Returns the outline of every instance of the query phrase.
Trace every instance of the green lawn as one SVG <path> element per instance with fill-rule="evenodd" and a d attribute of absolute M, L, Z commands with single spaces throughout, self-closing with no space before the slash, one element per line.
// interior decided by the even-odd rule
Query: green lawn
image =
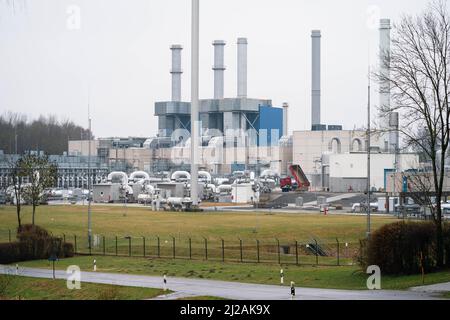
<path fill-rule="evenodd" d="M 167 293 L 159 289 L 128 287 L 100 284 L 82 283 L 80 290 L 69 290 L 66 285 L 66 281 L 62 280 L 42 279 L 0 275 L 0 300 L 4 299 L 39 300 L 136 300 L 149 299 Z"/>
<path fill-rule="evenodd" d="M 97 272 L 123 273 L 160 276 L 166 274 L 170 277 L 179 277 L 233 281 L 239 282 L 269 284 L 278 285 L 280 268 L 278 265 L 226 263 L 201 261 L 171 260 L 97 256 L 93 257 L 83 256 L 57 261 L 57 268 L 64 269 L 71 265 L 79 265 L 82 271 L 92 271 L 92 260 L 97 259 Z M 329 267 L 320 267 L 284 265 L 285 284 L 294 281 L 298 287 L 328 288 L 343 289 L 366 289 L 366 282 L 367 276 L 357 266 Z M 396 277 L 382 276 L 382 289 L 406 289 L 410 287 L 423 285 L 421 275 L 401 276 Z M 450 281 L 450 270 L 426 275 L 424 284 L 432 284 Z M 46 268 L 50 269 L 51 265 L 47 260 L 20 263 L 20 266 Z"/>
<path fill-rule="evenodd" d="M 127 235 L 138 237 L 147 236 L 206 237 L 211 240 L 218 240 L 222 239 L 235 241 L 240 238 L 246 241 L 261 240 L 274 241 L 274 239 L 303 241 L 315 237 L 332 242 L 339 238 L 341 242 L 357 242 L 365 236 L 366 220 L 365 216 L 345 216 L 310 214 L 274 214 L 249 212 L 245 213 L 220 213 L 216 212 L 190 213 L 153 212 L 148 208 L 134 208 L 130 207 L 126 209 L 122 206 L 93 206 L 92 213 L 93 233 L 110 237 L 116 235 L 120 237 Z M 36 223 L 58 235 L 66 234 L 69 238 L 74 234 L 85 235 L 87 226 L 87 206 L 41 206 L 37 208 Z M 8 240 L 8 229 L 15 230 L 17 222 L 15 207 L 11 206 L 0 206 L 0 241 Z M 374 215 L 372 219 L 372 225 L 374 229 L 388 223 L 394 222 L 396 218 L 384 217 L 378 217 Z M 23 223 L 29 223 L 31 219 L 31 207 L 23 207 Z"/>

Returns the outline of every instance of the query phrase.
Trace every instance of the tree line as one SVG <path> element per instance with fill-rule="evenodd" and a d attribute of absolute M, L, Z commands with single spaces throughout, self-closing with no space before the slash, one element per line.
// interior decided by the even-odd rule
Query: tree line
<path fill-rule="evenodd" d="M 0 115 L 0 150 L 7 154 L 12 154 L 16 153 L 21 154 L 27 151 L 34 150 L 38 150 L 43 151 L 47 154 L 61 154 L 68 149 L 68 140 L 87 140 L 89 136 L 89 130 L 82 127 L 69 120 L 64 120 L 60 121 L 54 116 L 39 116 L 39 118 L 30 121 L 27 116 L 19 113 L 9 112 Z"/>

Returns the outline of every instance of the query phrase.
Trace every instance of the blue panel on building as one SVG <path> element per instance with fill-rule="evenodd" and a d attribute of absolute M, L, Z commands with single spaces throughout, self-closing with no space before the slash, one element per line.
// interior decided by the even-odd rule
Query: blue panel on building
<path fill-rule="evenodd" d="M 260 106 L 260 112 L 258 122 L 255 128 L 259 131 L 258 144 L 261 146 L 274 145 L 278 145 L 278 142 L 282 135 L 283 131 L 283 112 L 282 108 L 277 108 L 269 106 Z"/>

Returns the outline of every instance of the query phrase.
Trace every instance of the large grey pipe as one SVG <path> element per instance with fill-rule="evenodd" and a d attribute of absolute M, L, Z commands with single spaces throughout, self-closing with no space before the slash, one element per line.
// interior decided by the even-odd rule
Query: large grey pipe
<path fill-rule="evenodd" d="M 246 98 L 247 96 L 247 47 L 248 43 L 247 38 L 238 38 L 238 43 L 237 41 L 238 49 L 238 98 Z"/>
<path fill-rule="evenodd" d="M 214 50 L 214 64 L 213 68 L 214 72 L 214 99 L 224 99 L 224 72 L 226 68 L 224 64 L 224 49 L 226 42 L 222 40 L 217 40 L 213 42 Z"/>
<path fill-rule="evenodd" d="M 312 126 L 319 125 L 321 124 L 321 30 L 313 30 L 311 34 L 312 42 L 312 103 L 311 108 Z"/>
<path fill-rule="evenodd" d="M 170 48 L 172 52 L 172 68 L 170 72 L 172 76 L 172 101 L 181 101 L 181 77 L 183 72 L 181 66 L 181 52 L 184 48 L 180 45 L 174 45 Z"/>

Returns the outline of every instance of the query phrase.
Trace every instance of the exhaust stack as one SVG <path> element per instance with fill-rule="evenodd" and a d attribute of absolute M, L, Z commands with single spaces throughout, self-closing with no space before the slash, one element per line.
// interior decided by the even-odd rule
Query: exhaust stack
<path fill-rule="evenodd" d="M 380 73 L 382 77 L 389 79 L 390 75 L 390 65 L 391 43 L 391 23 L 390 19 L 380 19 Z M 395 152 L 399 147 L 399 136 L 398 131 L 399 121 L 399 115 L 395 112 L 389 112 L 389 114 L 384 120 L 383 126 L 389 129 L 389 133 L 384 137 L 385 145 L 387 145 L 388 152 Z M 380 85 L 380 106 L 384 109 L 391 110 L 391 89 L 389 81 L 385 81 L 383 80 Z"/>
<path fill-rule="evenodd" d="M 177 102 L 181 101 L 181 77 L 183 72 L 181 66 L 181 52 L 184 48 L 180 45 L 172 45 L 170 49 L 171 49 L 172 53 L 172 68 L 170 72 L 172 76 L 172 101 L 176 101 Z"/>
<path fill-rule="evenodd" d="M 313 30 L 311 34 L 312 42 L 312 103 L 311 108 L 312 126 L 313 128 L 319 126 L 321 123 L 321 30 Z"/>
<path fill-rule="evenodd" d="M 217 40 L 213 42 L 214 50 L 214 64 L 213 68 L 214 72 L 214 99 L 224 99 L 224 72 L 226 68 L 224 64 L 224 49 L 226 42 L 222 40 Z"/>
<path fill-rule="evenodd" d="M 237 92 L 238 98 L 247 98 L 247 47 L 248 43 L 247 38 L 238 38 L 238 43 L 237 41 L 238 47 L 238 88 Z"/>
<path fill-rule="evenodd" d="M 283 103 L 283 136 L 288 136 L 288 114 L 289 104 L 287 103 Z"/>

